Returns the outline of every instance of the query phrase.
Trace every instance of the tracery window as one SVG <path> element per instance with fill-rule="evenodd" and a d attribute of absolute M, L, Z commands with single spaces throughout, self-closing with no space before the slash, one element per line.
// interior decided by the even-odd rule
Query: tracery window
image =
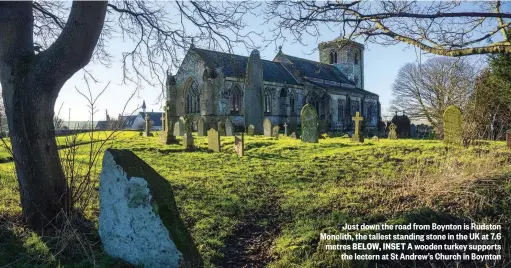
<path fill-rule="evenodd" d="M 242 92 L 238 85 L 236 85 L 230 90 L 229 95 L 229 109 L 231 114 L 239 114 L 240 110 L 241 112 L 242 98 Z"/>
<path fill-rule="evenodd" d="M 264 94 L 264 112 L 268 114 L 271 113 L 272 101 L 272 95 L 271 88 L 266 88 Z"/>
<path fill-rule="evenodd" d="M 198 86 L 198 83 L 194 80 L 192 80 L 189 85 L 187 90 L 186 109 L 186 113 L 199 113 L 200 111 L 200 94 Z"/>

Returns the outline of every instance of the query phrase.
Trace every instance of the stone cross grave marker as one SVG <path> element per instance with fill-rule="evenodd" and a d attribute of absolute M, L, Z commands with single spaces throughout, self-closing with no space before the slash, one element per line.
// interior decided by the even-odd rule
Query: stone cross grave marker
<path fill-rule="evenodd" d="M 166 130 L 166 124 L 165 119 L 166 121 L 166 115 L 165 110 L 166 112 L 166 107 L 164 107 L 164 112 L 162 113 L 162 117 L 160 118 L 162 122 L 162 131 L 165 132 Z"/>
<path fill-rule="evenodd" d="M 287 136 L 288 136 L 288 127 L 287 123 L 284 123 L 284 135 Z"/>
<path fill-rule="evenodd" d="M 232 122 L 228 117 L 225 122 L 225 130 L 226 136 L 234 136 L 234 126 Z"/>
<path fill-rule="evenodd" d="M 254 125 L 249 125 L 247 133 L 248 133 L 248 136 L 254 136 Z"/>
<path fill-rule="evenodd" d="M 279 125 L 275 125 L 274 127 L 273 125 L 272 132 L 272 137 L 274 137 L 278 139 L 279 135 L 280 129 Z"/>
<path fill-rule="evenodd" d="M 203 118 L 199 118 L 197 122 L 197 123 L 198 136 L 205 136 L 207 135 L 206 131 L 205 122 Z"/>
<path fill-rule="evenodd" d="M 234 149 L 238 156 L 244 156 L 244 134 L 242 131 L 241 136 L 241 138 L 240 138 L 237 136 L 235 136 Z"/>
<path fill-rule="evenodd" d="M 389 125 L 389 133 L 388 138 L 391 139 L 398 139 L 396 130 L 397 128 L 397 127 L 394 123 L 391 123 L 390 127 Z"/>
<path fill-rule="evenodd" d="M 306 104 L 301 111 L 301 115 L 302 133 L 301 138 L 303 142 L 318 143 L 318 116 L 315 108 L 311 104 Z"/>
<path fill-rule="evenodd" d="M 220 136 L 224 136 L 226 135 L 225 130 L 225 123 L 224 121 L 220 121 L 216 124 L 218 125 L 218 133 Z"/>
<path fill-rule="evenodd" d="M 460 145 L 462 142 L 462 114 L 460 109 L 456 105 L 451 105 L 445 110 L 443 116 L 444 130 L 444 144 L 456 144 Z"/>
<path fill-rule="evenodd" d="M 154 135 L 150 132 L 151 125 L 151 122 L 148 114 L 146 114 L 145 117 L 145 128 L 143 136 L 145 137 L 149 137 Z"/>
<path fill-rule="evenodd" d="M 213 151 L 216 152 L 220 152 L 221 148 L 220 137 L 219 132 L 212 128 L 209 130 L 208 131 L 208 148 Z"/>
<path fill-rule="evenodd" d="M 271 137 L 272 135 L 272 123 L 270 119 L 269 118 L 265 118 L 263 123 L 264 135 L 266 137 Z"/>
<path fill-rule="evenodd" d="M 364 120 L 364 119 L 361 115 L 360 117 L 360 112 L 356 112 L 356 113 L 355 117 L 352 117 L 352 120 L 355 121 L 355 132 L 352 137 L 352 141 L 359 142 L 364 142 L 364 139 L 360 132 L 360 122 Z"/>
<path fill-rule="evenodd" d="M 193 150 L 194 148 L 194 139 L 191 131 L 187 131 L 183 136 L 183 148 L 186 150 Z"/>

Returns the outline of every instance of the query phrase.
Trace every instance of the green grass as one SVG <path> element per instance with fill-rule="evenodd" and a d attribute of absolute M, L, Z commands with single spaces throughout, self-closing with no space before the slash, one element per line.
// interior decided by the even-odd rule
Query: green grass
<path fill-rule="evenodd" d="M 427 140 L 393 140 L 381 139 L 377 142 L 368 140 L 363 144 L 356 144 L 345 138 L 322 138 L 318 144 L 310 144 L 288 138 L 245 137 L 247 156 L 240 158 L 233 152 L 234 137 L 221 137 L 223 153 L 207 153 L 207 137 L 194 137 L 199 150 L 185 153 L 180 145 L 161 145 L 158 136 L 143 139 L 137 132 L 125 132 L 109 143 L 107 147 L 130 149 L 171 182 L 182 217 L 190 230 L 207 265 L 211 267 L 220 266 L 228 259 L 239 258 L 237 237 L 250 238 L 249 242 L 264 247 L 254 255 L 272 267 L 346 267 L 349 263 L 342 263 L 337 252 L 327 252 L 318 248 L 320 231 L 337 232 L 343 223 L 370 223 L 422 221 L 468 218 L 482 222 L 501 223 L 508 228 L 510 224 L 511 184 L 509 163 L 511 158 L 511 152 L 502 141 L 466 148 L 447 148 L 439 141 Z M 0 235 L 0 266 L 15 262 L 16 266 L 24 263 L 53 265 L 60 264 L 90 265 L 90 256 L 77 257 L 78 253 L 56 254 L 54 244 L 47 239 L 39 238 L 17 224 L 9 224 L 4 220 Z M 0 214 L 10 219 L 21 213 L 13 162 L 0 163 Z M 97 225 L 98 203 L 97 197 L 86 212 L 86 218 Z M 83 144 L 77 149 L 79 162 L 87 163 L 89 144 Z M 98 264 L 108 266 L 115 262 L 96 249 Z M 261 235 L 258 239 L 245 234 L 251 232 Z M 355 266 L 372 265 L 368 263 L 350 263 Z M 91 234 L 91 241 L 97 241 L 97 234 Z M 5 153 L 0 149 L 0 158 Z"/>

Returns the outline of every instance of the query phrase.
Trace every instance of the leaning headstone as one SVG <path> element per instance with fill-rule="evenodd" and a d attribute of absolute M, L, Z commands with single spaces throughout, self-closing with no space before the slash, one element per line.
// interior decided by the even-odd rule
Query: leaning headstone
<path fill-rule="evenodd" d="M 241 134 L 241 138 L 240 138 L 237 136 L 235 136 L 234 149 L 238 156 L 244 156 L 244 133 L 242 132 Z"/>
<path fill-rule="evenodd" d="M 170 183 L 131 151 L 125 150 L 107 149 L 104 154 L 99 186 L 99 199 L 100 203 L 99 222 L 99 233 L 105 252 L 112 257 L 121 259 L 137 266 L 152 267 L 203 267 L 203 262 L 192 238 L 179 214 Z"/>
<path fill-rule="evenodd" d="M 307 142 L 318 143 L 318 116 L 316 111 L 314 107 L 310 104 L 306 104 L 301 111 L 301 115 L 302 133 L 301 137 L 302 141 Z"/>
<path fill-rule="evenodd" d="M 218 129 L 218 133 L 220 136 L 224 136 L 226 135 L 225 128 L 225 123 L 224 121 L 220 121 L 217 123 Z"/>
<path fill-rule="evenodd" d="M 449 144 L 462 144 L 462 114 L 460 109 L 454 105 L 450 105 L 444 112 L 443 116 L 444 130 L 443 128 L 444 134 L 444 143 Z"/>
<path fill-rule="evenodd" d="M 226 136 L 234 136 L 234 126 L 232 122 L 228 117 L 225 122 L 225 132 Z"/>
<path fill-rule="evenodd" d="M 254 125 L 249 125 L 248 130 L 247 132 L 248 136 L 254 136 Z"/>
<path fill-rule="evenodd" d="M 199 136 L 205 136 L 207 135 L 206 130 L 205 122 L 203 118 L 199 118 L 197 122 L 198 137 Z"/>
<path fill-rule="evenodd" d="M 145 128 L 143 136 L 145 137 L 149 137 L 154 135 L 150 132 L 151 124 L 150 119 L 147 113 L 145 116 Z"/>
<path fill-rule="evenodd" d="M 266 118 L 265 118 L 263 123 L 264 135 L 264 136 L 268 137 L 272 137 L 272 123 L 270 119 Z"/>
<path fill-rule="evenodd" d="M 208 148 L 213 151 L 216 152 L 220 152 L 221 148 L 220 137 L 219 132 L 214 129 L 213 128 L 208 131 Z"/>
<path fill-rule="evenodd" d="M 279 125 L 275 125 L 274 127 L 273 125 L 272 132 L 272 137 L 278 138 L 279 136 L 280 129 Z"/>
<path fill-rule="evenodd" d="M 508 130 L 506 133 L 506 137 L 507 147 L 510 148 L 511 148 L 511 130 Z"/>
<path fill-rule="evenodd" d="M 288 127 L 287 123 L 284 123 L 284 135 L 287 136 L 288 136 Z"/>
<path fill-rule="evenodd" d="M 191 131 L 187 131 L 183 136 L 183 146 L 185 150 L 193 150 L 194 148 L 194 139 L 192 134 Z"/>
<path fill-rule="evenodd" d="M 362 134 L 361 136 L 360 129 L 360 122 L 363 121 L 364 118 L 362 116 L 361 117 L 359 112 L 356 112 L 356 113 L 355 117 L 352 117 L 352 120 L 355 121 L 355 131 L 353 135 L 352 136 L 352 141 L 357 142 L 364 142 L 364 138 Z"/>
<path fill-rule="evenodd" d="M 388 138 L 391 139 L 398 139 L 396 130 L 397 128 L 397 126 L 393 123 L 391 123 L 389 127 L 389 133 Z"/>

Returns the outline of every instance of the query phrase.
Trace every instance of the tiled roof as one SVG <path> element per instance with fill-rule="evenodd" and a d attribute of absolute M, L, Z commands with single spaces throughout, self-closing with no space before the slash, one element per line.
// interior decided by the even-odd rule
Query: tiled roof
<path fill-rule="evenodd" d="M 244 78 L 248 61 L 248 57 L 244 56 L 208 50 L 196 48 L 192 48 L 205 62 L 210 68 L 214 68 L 223 67 L 223 71 L 224 75 L 229 77 Z M 297 82 L 285 68 L 280 63 L 261 59 L 263 68 L 263 80 L 265 81 L 295 85 Z"/>
<path fill-rule="evenodd" d="M 294 68 L 295 68 L 304 76 L 320 79 L 328 80 L 343 83 L 350 84 L 354 85 L 354 83 L 350 80 L 339 70 L 335 66 L 318 62 L 313 61 L 291 56 L 287 55 L 283 55 L 292 62 Z"/>

